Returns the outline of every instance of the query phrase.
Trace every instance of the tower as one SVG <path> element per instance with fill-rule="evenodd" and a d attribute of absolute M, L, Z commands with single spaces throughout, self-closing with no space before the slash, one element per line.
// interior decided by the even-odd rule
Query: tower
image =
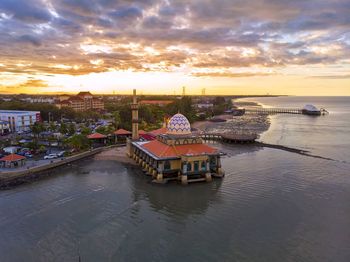
<path fill-rule="evenodd" d="M 183 89 L 182 92 L 182 96 L 185 96 L 186 94 L 186 87 L 184 86 L 181 88 Z"/>
<path fill-rule="evenodd" d="M 136 89 L 134 89 L 133 92 L 133 100 L 131 105 L 132 115 L 132 140 L 136 140 L 139 139 L 139 133 L 138 126 L 139 122 L 138 115 L 138 106 L 136 94 Z"/>

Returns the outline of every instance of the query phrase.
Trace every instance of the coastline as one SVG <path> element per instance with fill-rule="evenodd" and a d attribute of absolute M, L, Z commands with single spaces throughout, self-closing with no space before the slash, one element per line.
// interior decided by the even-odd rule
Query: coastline
<path fill-rule="evenodd" d="M 37 179 L 42 177 L 49 176 L 57 169 L 61 167 L 67 167 L 72 163 L 76 161 L 96 155 L 105 151 L 109 151 L 114 148 L 118 147 L 103 147 L 94 149 L 87 151 L 68 157 L 64 158 L 61 160 L 57 161 L 47 164 L 39 166 L 29 168 L 22 170 L 17 170 L 2 172 L 0 172 L 0 190 L 3 189 L 10 188 L 17 185 Z"/>
<path fill-rule="evenodd" d="M 254 133 L 259 135 L 268 130 L 270 126 L 270 119 L 268 115 L 253 114 L 247 113 L 241 116 L 234 116 L 226 114 L 216 116 L 226 120 L 226 122 L 212 122 L 207 120 L 205 121 L 197 121 L 192 124 L 192 127 L 202 132 L 213 133 L 218 133 L 218 132 L 226 134 L 231 132 L 238 133 Z M 249 106 L 262 107 L 258 102 L 251 102 L 239 101 L 239 99 L 233 101 L 233 105 L 239 107 Z"/>

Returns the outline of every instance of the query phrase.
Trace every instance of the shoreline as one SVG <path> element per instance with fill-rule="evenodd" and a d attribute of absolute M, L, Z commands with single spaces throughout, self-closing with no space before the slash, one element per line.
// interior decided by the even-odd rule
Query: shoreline
<path fill-rule="evenodd" d="M 236 133 L 254 133 L 259 135 L 268 130 L 270 126 L 270 119 L 268 115 L 252 114 L 246 113 L 241 116 L 235 116 L 227 114 L 218 115 L 217 117 L 222 118 L 226 120 L 226 122 L 212 122 L 208 120 L 202 121 L 197 121 L 192 124 L 192 127 L 196 129 L 200 132 L 215 133 L 229 133 L 233 131 Z M 233 101 L 233 105 L 240 107 L 246 105 L 260 107 L 262 106 L 257 102 Z"/>
<path fill-rule="evenodd" d="M 4 172 L 0 172 L 0 190 L 10 188 L 14 186 L 44 177 L 49 176 L 57 169 L 71 165 L 74 162 L 86 158 L 91 157 L 104 151 L 109 149 L 113 149 L 113 145 L 112 147 L 103 147 L 94 149 L 80 153 L 76 155 L 64 158 L 61 160 L 53 162 L 48 164 L 25 169 L 23 170 L 16 170 Z"/>

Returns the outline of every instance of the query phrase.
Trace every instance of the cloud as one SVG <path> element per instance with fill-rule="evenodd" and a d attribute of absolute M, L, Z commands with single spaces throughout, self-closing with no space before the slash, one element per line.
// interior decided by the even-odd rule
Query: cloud
<path fill-rule="evenodd" d="M 311 76 L 311 78 L 326 79 L 350 79 L 350 74 L 347 74 L 343 75 L 323 75 L 315 76 Z"/>
<path fill-rule="evenodd" d="M 15 90 L 24 90 L 29 89 L 34 90 L 32 89 L 38 88 L 47 87 L 48 85 L 45 81 L 37 79 L 29 79 L 24 82 L 18 83 L 19 84 L 7 85 L 0 85 L 0 91 L 6 93 L 8 93 L 8 89 L 9 90 L 13 92 Z"/>
<path fill-rule="evenodd" d="M 217 72 L 218 67 L 228 71 L 239 68 L 249 72 L 251 67 L 270 68 L 286 68 L 301 65 L 314 65 L 327 66 L 341 63 L 349 66 L 350 48 L 350 34 L 348 30 L 350 23 L 350 5 L 348 0 L 294 0 L 256 0 L 252 1 L 236 0 L 218 0 L 214 2 L 209 0 L 173 1 L 149 0 L 145 1 L 111 0 L 0 0 L 0 62 L 6 66 L 0 67 L 0 72 L 7 72 L 31 74 L 61 74 L 78 75 L 118 70 L 145 71 L 182 71 L 188 73 L 204 70 L 207 75 L 196 73 L 198 77 L 203 76 L 221 76 Z M 105 48 L 106 52 L 87 52 L 80 47 L 90 45 Z M 225 73 L 230 77 L 239 77 L 239 74 Z M 252 73 L 243 75 L 247 77 L 257 75 Z M 97 64 L 89 61 L 104 61 Z"/>
<path fill-rule="evenodd" d="M 13 16 L 13 18 L 29 23 L 40 23 L 47 22 L 51 20 L 51 15 L 45 7 L 44 1 L 36 0 L 38 1 L 30 0 L 0 0 L 0 11 L 1 11 L 10 16 Z"/>
<path fill-rule="evenodd" d="M 25 43 L 29 43 L 35 46 L 40 46 L 41 44 L 41 43 L 40 39 L 32 35 L 23 35 L 18 38 L 18 42 Z"/>
<path fill-rule="evenodd" d="M 272 73 L 264 73 L 256 72 L 258 73 L 250 72 L 239 73 L 229 72 L 205 72 L 201 73 L 192 73 L 192 76 L 201 77 L 217 77 L 234 78 L 249 77 L 268 76 L 275 75 Z"/>

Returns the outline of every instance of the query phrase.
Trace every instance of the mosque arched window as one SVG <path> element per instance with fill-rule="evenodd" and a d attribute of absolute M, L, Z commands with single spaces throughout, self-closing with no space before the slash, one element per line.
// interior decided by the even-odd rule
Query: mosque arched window
<path fill-rule="evenodd" d="M 187 163 L 187 171 L 190 172 L 192 171 L 192 165 L 189 161 L 189 163 Z"/>
<path fill-rule="evenodd" d="M 199 171 L 199 161 L 194 161 L 194 171 L 197 172 Z"/>
<path fill-rule="evenodd" d="M 207 162 L 203 161 L 201 163 L 201 170 L 204 171 L 206 170 L 206 163 Z"/>

